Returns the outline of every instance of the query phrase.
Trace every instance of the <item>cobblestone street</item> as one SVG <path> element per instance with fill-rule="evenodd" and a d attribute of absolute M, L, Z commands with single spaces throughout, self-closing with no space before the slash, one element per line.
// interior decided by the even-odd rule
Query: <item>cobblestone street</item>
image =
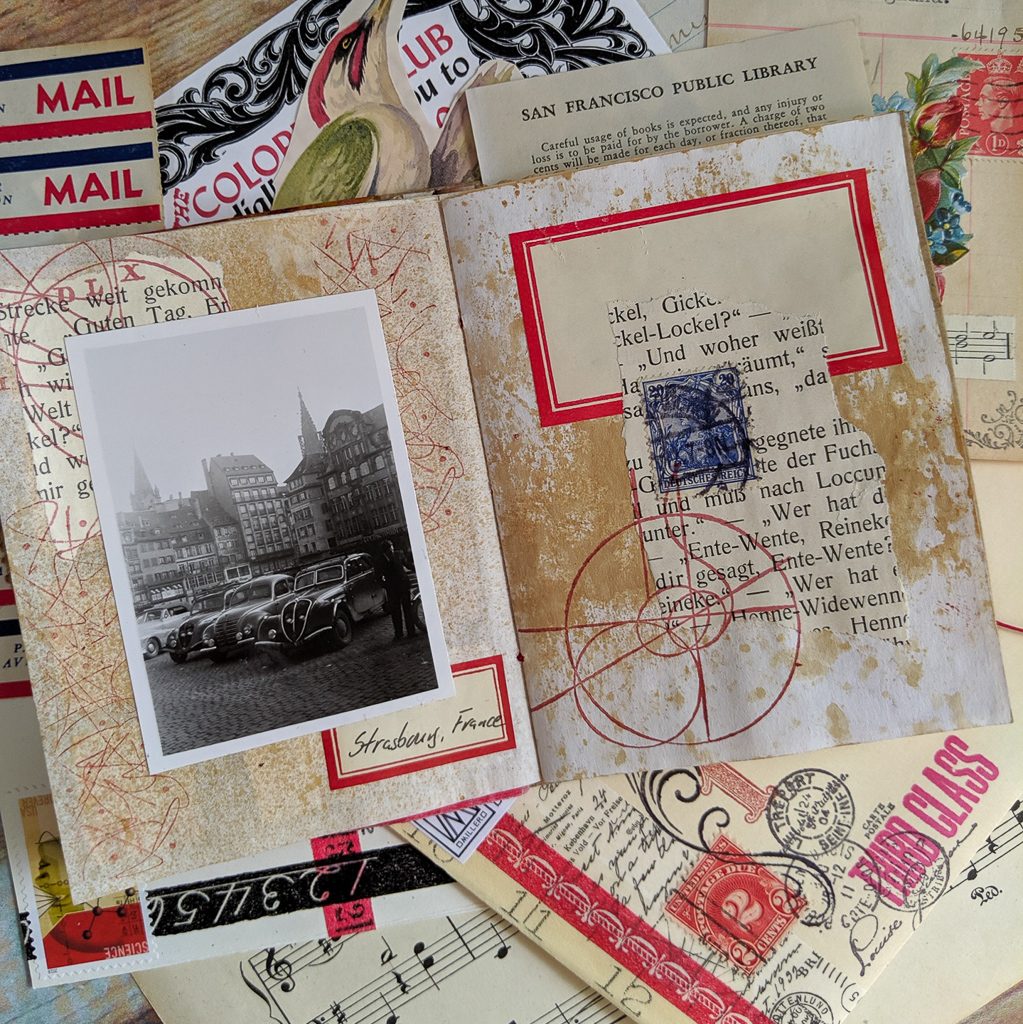
<path fill-rule="evenodd" d="M 165 653 L 146 663 L 164 754 L 176 753 L 355 709 L 427 690 L 436 685 L 428 640 L 424 633 L 394 643 L 391 617 L 386 615 L 356 623 L 353 642 L 341 651 L 316 647 L 295 661 L 278 666 L 257 651 L 221 664 L 195 657 L 183 664 L 174 664 Z"/>

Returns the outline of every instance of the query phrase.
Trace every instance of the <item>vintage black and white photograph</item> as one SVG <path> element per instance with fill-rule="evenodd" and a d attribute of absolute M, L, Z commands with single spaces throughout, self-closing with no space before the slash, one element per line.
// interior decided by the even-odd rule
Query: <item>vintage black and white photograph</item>
<path fill-rule="evenodd" d="M 77 338 L 67 346 L 120 623 L 150 770 L 161 771 L 450 696 L 453 686 L 375 294 L 365 291 Z"/>

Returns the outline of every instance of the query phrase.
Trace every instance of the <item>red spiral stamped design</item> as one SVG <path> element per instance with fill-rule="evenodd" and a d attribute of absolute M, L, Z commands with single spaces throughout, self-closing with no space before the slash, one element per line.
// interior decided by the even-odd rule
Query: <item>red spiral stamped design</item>
<path fill-rule="evenodd" d="M 666 911 L 724 956 L 731 964 L 748 975 L 754 973 L 767 959 L 806 905 L 806 900 L 792 892 L 765 866 L 752 860 L 746 853 L 722 834 L 697 864 L 682 886 L 666 905 Z"/>
<path fill-rule="evenodd" d="M 734 524 L 706 513 L 680 512 L 638 517 L 602 540 L 585 558 L 569 589 L 562 628 L 564 648 L 571 674 L 571 685 L 532 708 L 536 711 L 570 695 L 591 731 L 622 747 L 644 748 L 673 743 L 693 745 L 721 740 L 745 732 L 770 713 L 790 684 L 798 662 L 801 634 L 798 602 L 783 559 L 773 554 L 758 538 Z M 643 545 L 653 536 L 670 539 L 678 549 L 678 567 L 654 572 Z M 644 678 L 644 703 L 638 710 L 627 681 L 633 673 Z M 609 610 L 609 581 L 617 580 L 616 595 L 638 594 L 633 581 L 643 587 L 636 598 L 615 596 L 609 614 L 594 615 L 592 609 Z M 760 667 L 750 693 L 751 655 Z"/>

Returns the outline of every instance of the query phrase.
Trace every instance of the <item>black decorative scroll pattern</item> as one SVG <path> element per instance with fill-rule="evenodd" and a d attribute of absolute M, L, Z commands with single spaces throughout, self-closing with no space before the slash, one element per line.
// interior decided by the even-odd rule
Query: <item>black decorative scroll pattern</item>
<path fill-rule="evenodd" d="M 968 445 L 998 450 L 1023 447 L 1023 397 L 1014 390 L 1007 389 L 1006 393 L 1007 399 L 1005 403 L 998 405 L 994 415 L 981 414 L 981 421 L 990 427 L 985 430 L 963 429 Z"/>
<path fill-rule="evenodd" d="M 553 73 L 647 56 L 652 54 L 639 32 L 630 25 L 620 8 L 607 0 L 452 0 L 409 0 L 406 13 L 411 16 L 449 6 L 456 24 L 467 37 L 471 51 L 483 61 L 499 57 L 513 63 L 525 73 Z"/>
<path fill-rule="evenodd" d="M 692 805 L 701 799 L 701 782 L 698 768 L 636 773 L 628 776 L 630 786 L 640 799 L 648 815 L 667 835 L 696 853 L 711 855 L 723 860 L 733 860 L 730 854 L 711 849 L 714 837 L 708 835 L 709 830 L 724 831 L 732 820 L 726 808 L 715 805 L 702 812 L 694 830 L 676 816 L 682 805 Z M 835 908 L 834 888 L 826 870 L 809 858 L 786 850 L 743 852 L 742 859 L 756 862 L 779 874 L 787 889 L 808 901 L 806 908 L 800 915 L 800 923 L 810 927 L 829 927 Z"/>
<path fill-rule="evenodd" d="M 224 148 L 257 132 L 285 107 L 299 99 L 313 64 L 335 31 L 351 0 L 307 0 L 292 19 L 260 38 L 247 55 L 212 72 L 201 87 L 189 88 L 176 103 L 160 105 L 156 110 L 163 189 L 165 193 L 216 160 Z M 610 0 L 409 0 L 405 15 L 427 13 L 447 6 L 480 61 L 501 57 L 518 65 L 525 73 L 550 73 L 648 56 L 651 52 L 643 38 Z"/>
<path fill-rule="evenodd" d="M 200 87 L 188 88 L 178 102 L 159 106 L 156 111 L 162 181 L 164 193 L 186 180 L 203 167 L 215 161 L 222 149 L 255 133 L 279 113 L 281 109 L 299 99 L 313 64 L 336 30 L 341 16 L 352 0 L 307 0 L 290 21 L 280 25 L 258 40 L 247 55 L 214 70 Z"/>

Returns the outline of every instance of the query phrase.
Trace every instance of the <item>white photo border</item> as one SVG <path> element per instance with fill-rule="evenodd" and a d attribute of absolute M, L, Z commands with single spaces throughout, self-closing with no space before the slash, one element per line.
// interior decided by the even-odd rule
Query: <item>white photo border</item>
<path fill-rule="evenodd" d="M 148 767 L 152 774 L 200 763 L 398 711 L 422 706 L 454 695 L 454 683 L 412 477 L 411 467 L 375 292 L 368 289 L 334 295 L 322 296 L 174 321 L 67 338 L 68 362 L 93 484 L 104 545 Z M 99 349 L 136 344 L 152 344 L 183 335 L 212 334 L 256 324 L 286 322 L 294 326 L 304 317 L 355 310 L 364 312 L 367 338 L 372 349 L 419 588 L 437 685 L 434 689 L 327 716 L 170 754 L 164 753 L 141 645 L 134 638 L 135 611 L 126 561 L 120 542 L 116 503 L 103 451 L 101 419 L 91 394 L 88 354 Z"/>

